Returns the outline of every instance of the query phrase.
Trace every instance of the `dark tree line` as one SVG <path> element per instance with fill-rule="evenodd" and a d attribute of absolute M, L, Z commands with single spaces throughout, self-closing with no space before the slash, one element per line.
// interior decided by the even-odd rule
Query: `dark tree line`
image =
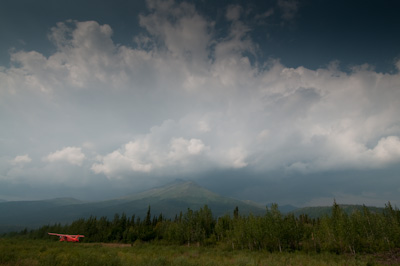
<path fill-rule="evenodd" d="M 38 229 L 29 231 L 25 229 L 17 234 L 31 238 L 48 238 L 47 232 L 59 232 L 69 234 L 85 234 L 84 242 L 109 242 L 132 243 L 136 241 L 157 241 L 170 244 L 189 245 L 223 245 L 231 249 L 266 250 L 271 252 L 293 251 L 300 250 L 308 252 L 318 252 L 325 251 L 339 253 L 352 253 L 385 251 L 400 247 L 400 211 L 389 203 L 385 207 L 382 212 L 372 212 L 366 207 L 349 215 L 345 213 L 339 205 L 334 202 L 331 215 L 327 215 L 317 219 L 311 219 L 305 215 L 296 217 L 292 214 L 283 215 L 276 204 L 267 209 L 265 215 L 259 216 L 250 215 L 246 216 L 240 215 L 238 207 L 233 212 L 233 216 L 227 215 L 218 218 L 214 218 L 211 211 L 206 205 L 198 210 L 187 209 L 187 211 L 178 215 L 173 219 L 167 219 L 161 214 L 153 217 L 149 206 L 146 217 L 142 220 L 134 215 L 129 217 L 124 213 L 115 215 L 113 219 L 91 217 L 87 219 L 79 219 L 68 225 L 57 224 L 44 226 Z"/>

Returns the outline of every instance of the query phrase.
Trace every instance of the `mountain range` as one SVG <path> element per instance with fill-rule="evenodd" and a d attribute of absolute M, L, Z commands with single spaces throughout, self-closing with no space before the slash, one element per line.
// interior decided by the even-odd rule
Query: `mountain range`
<path fill-rule="evenodd" d="M 101 217 L 104 216 L 111 220 L 116 213 L 124 213 L 128 216 L 135 214 L 136 217 L 145 217 L 145 216 L 150 205 L 152 215 L 158 215 L 161 213 L 168 218 L 173 218 L 182 211 L 183 212 L 189 208 L 196 210 L 206 205 L 211 209 L 214 216 L 217 217 L 227 214 L 232 213 L 236 206 L 239 208 L 240 213 L 246 215 L 250 213 L 257 215 L 265 213 L 265 206 L 249 201 L 243 201 L 219 195 L 208 190 L 200 186 L 193 182 L 179 180 L 162 187 L 156 188 L 137 194 L 110 200 L 94 202 L 83 202 L 73 198 L 58 198 L 49 200 L 31 201 L 14 201 L 0 202 L 0 233 L 12 231 L 17 231 L 27 228 L 36 228 L 44 225 L 58 223 L 64 224 L 69 223 L 80 218 L 87 218 L 91 216 Z"/>
<path fill-rule="evenodd" d="M 240 214 L 245 215 L 251 213 L 255 215 L 263 215 L 266 211 L 266 207 L 270 207 L 270 203 L 266 206 L 250 201 L 244 201 L 222 196 L 212 192 L 191 181 L 176 180 L 176 181 L 167 185 L 145 191 L 141 193 L 109 200 L 93 202 L 85 202 L 72 198 L 59 198 L 46 200 L 32 201 L 0 201 L 0 233 L 23 230 L 24 228 L 33 229 L 47 224 L 51 225 L 57 223 L 65 224 L 70 223 L 80 218 L 88 218 L 92 216 L 100 217 L 105 216 L 111 220 L 117 212 L 120 214 L 125 213 L 128 217 L 132 216 L 144 218 L 150 205 L 151 210 L 151 214 L 157 216 L 161 213 L 168 218 L 173 218 L 181 212 L 185 212 L 189 208 L 193 210 L 198 210 L 206 204 L 211 210 L 215 218 L 228 214 L 232 214 L 234 209 L 238 206 Z M 296 216 L 302 214 L 306 214 L 311 218 L 315 218 L 331 214 L 332 207 L 311 207 L 299 208 L 289 205 L 279 206 L 279 210 L 283 213 L 292 213 Z M 342 209 L 349 214 L 357 210 L 361 210 L 363 206 L 355 205 L 341 205 Z M 382 210 L 382 208 L 372 207 L 368 207 L 372 212 L 377 212 Z"/>

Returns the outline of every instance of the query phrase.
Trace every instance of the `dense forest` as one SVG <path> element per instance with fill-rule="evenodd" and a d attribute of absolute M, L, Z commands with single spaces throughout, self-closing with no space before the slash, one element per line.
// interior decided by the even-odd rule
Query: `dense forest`
<path fill-rule="evenodd" d="M 108 242 L 131 243 L 138 241 L 156 241 L 167 244 L 213 246 L 211 245 L 222 245 L 230 249 L 240 249 L 278 251 L 334 252 L 338 254 L 349 253 L 370 253 L 382 251 L 389 251 L 396 248 L 400 248 L 400 211 L 389 203 L 385 207 L 382 212 L 371 212 L 366 206 L 360 211 L 356 211 L 351 214 L 346 214 L 340 206 L 334 201 L 331 214 L 315 219 L 311 219 L 304 214 L 297 217 L 292 214 L 283 215 L 276 204 L 266 209 L 265 215 L 259 216 L 250 215 L 246 216 L 241 215 L 237 206 L 231 215 L 227 215 L 217 218 L 213 217 L 211 210 L 206 205 L 198 210 L 187 209 L 187 211 L 176 215 L 174 219 L 167 219 L 161 214 L 152 217 L 150 205 L 144 220 L 134 216 L 128 217 L 125 213 L 116 214 L 111 221 L 105 217 L 91 217 L 87 219 L 79 219 L 67 225 L 56 224 L 44 226 L 38 229 L 29 231 L 26 229 L 18 233 L 12 233 L 7 236 L 16 236 L 36 239 L 49 238 L 47 232 L 55 232 L 69 234 L 85 234 L 84 242 Z"/>

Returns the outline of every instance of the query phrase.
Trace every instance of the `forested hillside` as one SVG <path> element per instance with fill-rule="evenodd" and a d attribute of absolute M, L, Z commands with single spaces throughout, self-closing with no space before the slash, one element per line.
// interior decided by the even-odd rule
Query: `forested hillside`
<path fill-rule="evenodd" d="M 330 214 L 317 219 L 312 219 L 305 215 L 296 216 L 292 213 L 284 215 L 279 211 L 276 203 L 267 209 L 264 215 L 257 216 L 251 215 L 242 215 L 238 208 L 234 209 L 232 215 L 225 215 L 216 219 L 207 205 L 195 211 L 189 209 L 176 215 L 174 219 L 167 219 L 162 214 L 152 215 L 150 205 L 146 217 L 142 219 L 133 215 L 129 217 L 125 214 L 115 214 L 114 218 L 109 220 L 105 217 L 91 217 L 87 219 L 79 219 L 68 225 L 63 226 L 59 224 L 45 226 L 33 231 L 25 230 L 17 234 L 9 234 L 9 236 L 17 235 L 29 238 L 49 238 L 47 232 L 54 232 L 70 234 L 85 234 L 84 242 L 109 242 L 132 243 L 136 241 L 157 241 L 167 244 L 194 245 L 222 245 L 229 249 L 239 249 L 280 251 L 306 251 L 318 252 L 325 251 L 337 253 L 357 253 L 364 252 L 368 253 L 391 250 L 400 247 L 400 211 L 388 203 L 382 212 L 371 212 L 366 206 L 348 215 L 335 201 Z"/>
<path fill-rule="evenodd" d="M 25 228 L 34 229 L 44 225 L 57 223 L 64 224 L 71 223 L 80 218 L 88 219 L 91 217 L 106 217 L 106 219 L 113 219 L 115 213 L 121 214 L 123 213 L 134 214 L 142 219 L 146 216 L 147 208 L 150 204 L 152 208 L 152 212 L 157 214 L 162 213 L 164 218 L 174 219 L 175 215 L 190 208 L 194 210 L 198 210 L 206 204 L 212 210 L 213 214 L 217 217 L 225 215 L 238 206 L 243 214 L 247 214 L 251 213 L 258 215 L 264 213 L 264 207 L 253 202 L 249 201 L 244 202 L 239 200 L 222 196 L 214 193 L 190 181 L 178 180 L 174 182 L 161 187 L 151 189 L 141 193 L 109 200 L 94 202 L 82 202 L 75 199 L 67 198 L 62 198 L 50 200 L 34 201 L 26 201 L 4 202 L 0 203 L 0 234 L 11 231 L 18 231 Z"/>

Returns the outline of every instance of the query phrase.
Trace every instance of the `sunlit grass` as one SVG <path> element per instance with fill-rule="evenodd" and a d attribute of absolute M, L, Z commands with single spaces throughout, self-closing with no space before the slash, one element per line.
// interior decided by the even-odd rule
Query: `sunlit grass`
<path fill-rule="evenodd" d="M 244 250 L 236 251 L 228 250 L 221 247 L 208 247 L 163 245 L 151 243 L 142 243 L 131 245 L 111 245 L 59 242 L 44 240 L 6 239 L 0 239 L 0 265 L 147 265 L 260 265 L 367 265 L 371 260 L 371 256 L 360 256 L 338 255 L 328 253 L 316 254 L 308 254 L 300 252 L 288 253 L 272 253 L 264 251 L 248 251 Z"/>

